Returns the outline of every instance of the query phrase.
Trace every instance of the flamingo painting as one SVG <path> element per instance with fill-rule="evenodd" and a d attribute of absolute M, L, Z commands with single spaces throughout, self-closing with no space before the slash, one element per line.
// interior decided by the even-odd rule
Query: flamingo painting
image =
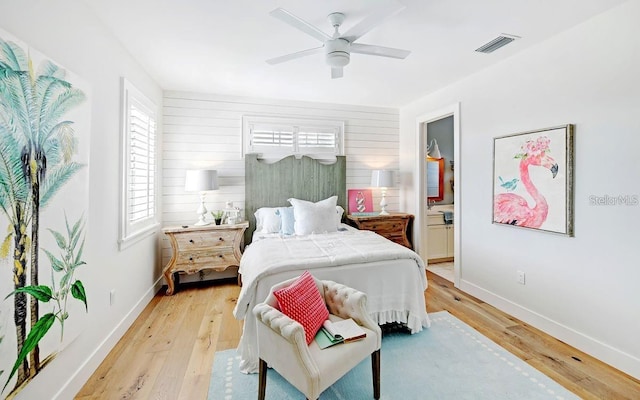
<path fill-rule="evenodd" d="M 532 228 L 540 228 L 547 219 L 549 208 L 546 198 L 536 187 L 530 178 L 529 167 L 543 167 L 549 169 L 554 179 L 558 172 L 558 165 L 554 159 L 548 155 L 551 140 L 546 136 L 541 136 L 536 139 L 529 140 L 522 144 L 520 153 L 515 155 L 515 159 L 520 159 L 519 166 L 520 181 L 535 203 L 531 207 L 525 198 L 514 193 L 501 193 L 494 196 L 494 222 Z"/>

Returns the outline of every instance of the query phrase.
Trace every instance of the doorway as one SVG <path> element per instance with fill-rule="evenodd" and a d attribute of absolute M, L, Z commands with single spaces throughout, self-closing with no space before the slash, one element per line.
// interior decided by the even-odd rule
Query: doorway
<path fill-rule="evenodd" d="M 417 151 L 416 176 L 418 180 L 416 187 L 417 198 L 416 217 L 417 229 L 413 230 L 417 233 L 418 252 L 425 261 L 431 260 L 432 264 L 428 266 L 431 271 L 451 280 L 458 288 L 461 274 L 460 243 L 460 229 L 461 213 L 459 145 L 460 141 L 459 103 L 417 118 L 417 136 L 418 140 Z M 440 175 L 427 174 L 427 161 L 431 163 L 436 160 L 440 162 L 441 168 Z M 434 198 L 433 186 L 439 184 L 432 181 L 438 177 L 444 187 L 439 196 Z M 449 262 L 436 264 L 439 261 Z"/>

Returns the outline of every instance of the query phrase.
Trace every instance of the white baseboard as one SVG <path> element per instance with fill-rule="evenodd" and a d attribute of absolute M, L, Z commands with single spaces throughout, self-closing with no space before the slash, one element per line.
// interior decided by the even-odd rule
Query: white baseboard
<path fill-rule="evenodd" d="M 62 399 L 72 399 L 95 371 L 100 364 L 117 343 L 155 295 L 161 288 L 163 281 L 162 275 L 144 294 L 129 312 L 124 317 L 111 331 L 89 356 L 83 364 L 79 366 L 70 378 L 52 398 L 53 400 Z"/>
<path fill-rule="evenodd" d="M 573 329 L 517 304 L 496 294 L 467 281 L 461 279 L 459 289 L 499 309 L 564 342 L 637 379 L 640 379 L 640 359 L 619 350 L 605 343 L 599 341 Z"/>

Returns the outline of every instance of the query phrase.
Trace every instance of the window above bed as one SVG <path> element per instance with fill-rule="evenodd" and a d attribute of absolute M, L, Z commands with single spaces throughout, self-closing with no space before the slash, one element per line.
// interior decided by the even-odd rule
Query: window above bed
<path fill-rule="evenodd" d="M 342 121 L 262 116 L 243 116 L 243 125 L 244 153 L 259 153 L 261 158 L 275 161 L 291 155 L 298 157 L 305 155 L 317 159 L 333 160 L 336 156 L 344 154 L 344 122 Z"/>

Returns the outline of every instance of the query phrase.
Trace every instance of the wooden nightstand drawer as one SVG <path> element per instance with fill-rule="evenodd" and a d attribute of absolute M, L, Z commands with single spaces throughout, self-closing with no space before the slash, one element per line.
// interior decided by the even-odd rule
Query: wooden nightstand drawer
<path fill-rule="evenodd" d="M 362 222 L 360 229 L 371 230 L 384 236 L 386 234 L 392 234 L 400 232 L 405 228 L 406 222 L 403 220 L 398 220 L 394 219 L 389 221 L 382 221 L 376 222 L 372 221 Z"/>
<path fill-rule="evenodd" d="M 397 233 L 390 233 L 388 234 L 381 234 L 381 235 L 394 242 L 405 245 L 404 244 L 405 240 L 405 236 L 401 234 Z"/>
<path fill-rule="evenodd" d="M 198 249 L 216 247 L 214 248 L 232 247 L 234 243 L 234 239 L 237 234 L 233 231 L 217 231 L 213 232 L 200 232 L 175 234 L 177 244 L 180 250 L 187 251 Z"/>
<path fill-rule="evenodd" d="M 206 268 L 222 270 L 233 264 L 238 264 L 240 260 L 236 258 L 232 248 L 227 248 L 220 251 L 207 251 L 181 252 L 177 258 L 176 266 L 188 273 L 194 273 Z"/>

